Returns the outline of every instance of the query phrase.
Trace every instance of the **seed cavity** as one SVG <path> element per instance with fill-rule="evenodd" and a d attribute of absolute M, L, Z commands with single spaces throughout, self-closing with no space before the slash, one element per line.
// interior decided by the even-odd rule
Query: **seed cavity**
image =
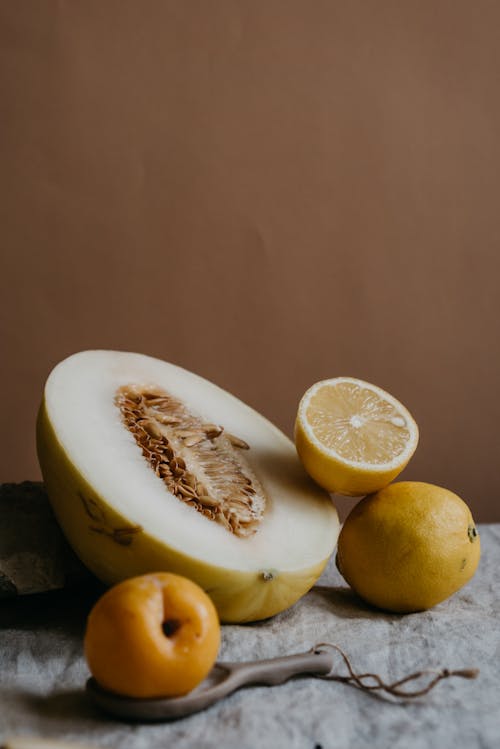
<path fill-rule="evenodd" d="M 243 454 L 250 447 L 245 441 L 225 431 L 222 426 L 205 421 L 189 411 L 183 403 L 159 387 L 130 385 L 117 389 L 115 403 L 120 411 L 123 423 L 133 436 L 147 462 L 172 494 L 208 519 L 216 522 L 235 535 L 243 538 L 255 534 L 263 515 L 266 503 L 264 490 Z"/>

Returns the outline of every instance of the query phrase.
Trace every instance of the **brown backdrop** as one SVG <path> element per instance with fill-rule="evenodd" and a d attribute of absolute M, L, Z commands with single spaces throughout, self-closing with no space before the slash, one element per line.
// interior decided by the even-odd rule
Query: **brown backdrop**
<path fill-rule="evenodd" d="M 500 4 L 493 2 L 367 2 L 119 1 L 27 2 L 0 4 L 1 145 L 0 204 L 3 420 L 0 478 L 5 481 L 39 476 L 34 447 L 34 417 L 45 377 L 56 361 L 77 350 L 94 347 L 138 350 L 189 367 L 239 395 L 291 433 L 297 403 L 304 390 L 317 379 L 343 374 L 361 377 L 388 389 L 408 406 L 421 426 L 421 443 L 405 477 L 440 483 L 462 494 L 480 520 L 499 519 L 498 431 L 500 422 L 498 321 L 500 124 Z"/>

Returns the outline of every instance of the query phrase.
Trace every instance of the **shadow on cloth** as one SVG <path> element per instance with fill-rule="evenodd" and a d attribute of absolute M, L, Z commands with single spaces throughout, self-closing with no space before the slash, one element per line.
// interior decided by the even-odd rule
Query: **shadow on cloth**
<path fill-rule="evenodd" d="M 56 691 L 46 696 L 24 692 L 19 694 L 19 699 L 23 701 L 30 713 L 56 721 L 59 725 L 64 721 L 73 724 L 77 718 L 88 720 L 102 720 L 108 722 L 109 720 L 104 713 L 94 706 L 83 689 L 72 689 Z"/>
<path fill-rule="evenodd" d="M 317 585 L 312 588 L 309 595 L 318 595 L 327 606 L 322 606 L 323 609 L 329 608 L 337 617 L 348 619 L 371 619 L 382 616 L 385 620 L 400 621 L 403 615 L 401 614 L 393 614 L 380 610 L 366 602 L 362 599 L 348 587 L 344 587 Z"/>
<path fill-rule="evenodd" d="M 92 581 L 91 583 L 73 588 L 21 596 L 2 600 L 0 611 L 0 628 L 14 628 L 27 631 L 40 630 L 45 630 L 60 626 L 63 621 L 66 632 L 78 636 L 82 636 L 88 613 L 99 596 L 104 592 L 105 588 L 100 583 Z"/>

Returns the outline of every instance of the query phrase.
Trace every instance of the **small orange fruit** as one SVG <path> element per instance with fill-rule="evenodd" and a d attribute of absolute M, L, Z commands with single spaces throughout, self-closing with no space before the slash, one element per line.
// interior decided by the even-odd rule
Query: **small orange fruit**
<path fill-rule="evenodd" d="M 214 605 L 205 592 L 191 580 L 174 574 L 159 572 L 131 578 L 109 589 L 95 604 L 88 618 L 84 642 L 85 656 L 92 674 L 102 687 L 122 695 L 140 698 L 172 697 L 187 694 L 208 675 L 216 659 L 220 643 L 220 625 Z"/>

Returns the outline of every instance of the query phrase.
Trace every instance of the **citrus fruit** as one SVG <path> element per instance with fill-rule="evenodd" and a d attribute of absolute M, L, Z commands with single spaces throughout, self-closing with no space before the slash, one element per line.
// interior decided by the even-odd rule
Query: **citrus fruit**
<path fill-rule="evenodd" d="M 85 655 L 92 674 L 102 687 L 122 695 L 141 698 L 170 697 L 186 694 L 205 678 L 215 662 L 220 644 L 220 626 L 215 607 L 205 592 L 189 579 L 169 573 L 153 573 L 129 579 L 109 589 L 97 602 L 89 615 L 84 641 Z"/>
<path fill-rule="evenodd" d="M 368 602 L 382 609 L 401 613 L 425 610 L 448 598 L 473 577 L 480 559 L 480 540 L 469 508 L 461 498 L 444 488 L 423 482 L 397 482 L 361 500 L 350 513 L 342 528 L 338 541 L 337 565 L 342 575 L 357 594 Z"/>
<path fill-rule="evenodd" d="M 405 467 L 416 449 L 418 441 L 418 427 L 408 410 L 392 396 L 378 387 L 358 379 L 347 377 L 339 377 L 318 382 L 308 389 L 300 401 L 295 427 L 295 440 L 297 451 L 307 472 L 317 483 L 330 492 L 352 496 L 359 496 L 376 491 L 390 483 Z"/>

